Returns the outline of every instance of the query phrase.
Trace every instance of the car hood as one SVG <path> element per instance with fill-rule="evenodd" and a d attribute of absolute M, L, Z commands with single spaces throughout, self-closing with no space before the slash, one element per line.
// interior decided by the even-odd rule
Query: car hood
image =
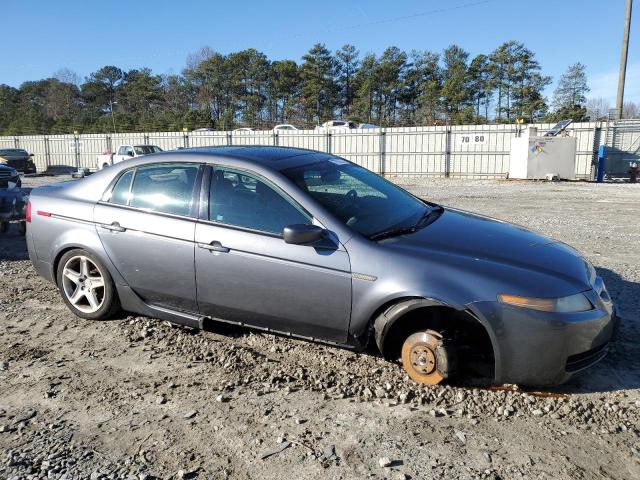
<path fill-rule="evenodd" d="M 426 227 L 413 233 L 384 240 L 379 244 L 408 252 L 413 256 L 425 256 L 442 255 L 469 258 L 477 268 L 478 263 L 490 263 L 494 266 L 512 267 L 521 271 L 527 270 L 561 279 L 573 285 L 579 290 L 585 290 L 590 287 L 591 275 L 589 264 L 575 249 L 561 242 L 530 231 L 522 227 L 490 218 L 458 210 L 446 208 L 437 220 Z"/>

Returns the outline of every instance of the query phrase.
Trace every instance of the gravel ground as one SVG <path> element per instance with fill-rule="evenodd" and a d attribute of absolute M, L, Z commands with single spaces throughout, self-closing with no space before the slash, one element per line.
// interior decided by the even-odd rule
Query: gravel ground
<path fill-rule="evenodd" d="M 618 342 L 604 362 L 550 392 L 528 392 L 509 386 L 487 390 L 457 385 L 422 387 L 411 382 L 398 366 L 369 353 L 362 354 L 223 325 L 213 325 L 206 331 L 192 331 L 157 320 L 125 314 L 107 322 L 86 322 L 69 313 L 54 287 L 36 276 L 28 260 L 24 242 L 15 229 L 0 238 L 0 320 L 5 328 L 0 338 L 0 477 L 10 479 L 281 478 L 294 475 L 299 479 L 324 478 L 472 478 L 625 479 L 640 478 L 640 267 L 637 250 L 640 243 L 637 203 L 640 198 L 640 185 L 611 185 L 397 178 L 397 182 L 424 198 L 514 222 L 574 245 L 594 263 L 619 307 L 623 320 Z M 27 187 L 57 180 L 61 177 L 26 178 Z"/>

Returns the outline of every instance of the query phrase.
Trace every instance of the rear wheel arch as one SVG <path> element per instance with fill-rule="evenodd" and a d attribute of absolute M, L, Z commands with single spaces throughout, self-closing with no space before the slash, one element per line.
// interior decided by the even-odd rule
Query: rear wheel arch
<path fill-rule="evenodd" d="M 105 320 L 121 309 L 121 306 L 117 290 L 108 269 L 97 255 L 84 248 L 77 247 L 66 249 L 57 260 L 55 274 L 56 284 L 65 303 L 74 314 L 82 318 L 94 320 Z"/>
<path fill-rule="evenodd" d="M 92 249 L 87 247 L 86 245 L 76 244 L 66 245 L 57 252 L 52 265 L 52 270 L 54 282 L 58 287 L 57 275 L 60 261 L 67 252 L 78 249 L 83 250 L 96 257 L 104 266 L 111 277 L 115 280 L 114 272 L 111 263 L 109 259 L 97 253 Z"/>
<path fill-rule="evenodd" d="M 56 286 L 59 286 L 57 276 L 60 261 L 65 254 L 70 251 L 76 249 L 80 249 L 83 247 L 73 245 L 75 246 L 69 246 L 65 247 L 58 252 L 55 257 L 52 265 L 52 269 L 53 273 L 52 277 Z"/>

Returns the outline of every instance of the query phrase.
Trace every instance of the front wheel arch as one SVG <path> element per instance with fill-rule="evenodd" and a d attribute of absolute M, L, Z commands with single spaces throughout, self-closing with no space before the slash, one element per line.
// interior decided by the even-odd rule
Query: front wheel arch
<path fill-rule="evenodd" d="M 434 331 L 443 335 L 443 341 L 450 346 L 458 361 L 459 370 L 497 382 L 500 365 L 499 350 L 496 345 L 494 331 L 470 309 L 459 309 L 435 298 L 404 298 L 385 307 L 373 320 L 372 328 L 377 347 L 384 358 L 391 361 L 399 360 L 403 341 L 417 331 Z M 478 369 L 472 366 L 477 363 Z"/>
<path fill-rule="evenodd" d="M 388 335 L 392 330 L 393 325 L 402 317 L 408 313 L 419 308 L 440 307 L 448 306 L 436 299 L 424 298 L 409 298 L 396 301 L 385 308 L 375 318 L 373 322 L 373 332 L 375 341 L 379 351 L 384 357 L 389 359 L 389 352 L 385 352 L 385 341 Z"/>

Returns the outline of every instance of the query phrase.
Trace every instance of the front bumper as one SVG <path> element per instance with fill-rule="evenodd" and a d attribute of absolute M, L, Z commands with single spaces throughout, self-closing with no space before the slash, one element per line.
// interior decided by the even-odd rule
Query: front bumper
<path fill-rule="evenodd" d="M 565 382 L 574 374 L 593 365 L 604 358 L 617 329 L 618 319 L 613 304 L 600 303 L 598 308 L 586 312 L 570 313 L 552 313 L 520 308 L 495 302 L 478 302 L 471 305 L 471 309 L 481 320 L 488 330 L 494 347 L 495 365 L 495 383 L 510 383 L 531 386 L 542 386 L 555 385 Z"/>

